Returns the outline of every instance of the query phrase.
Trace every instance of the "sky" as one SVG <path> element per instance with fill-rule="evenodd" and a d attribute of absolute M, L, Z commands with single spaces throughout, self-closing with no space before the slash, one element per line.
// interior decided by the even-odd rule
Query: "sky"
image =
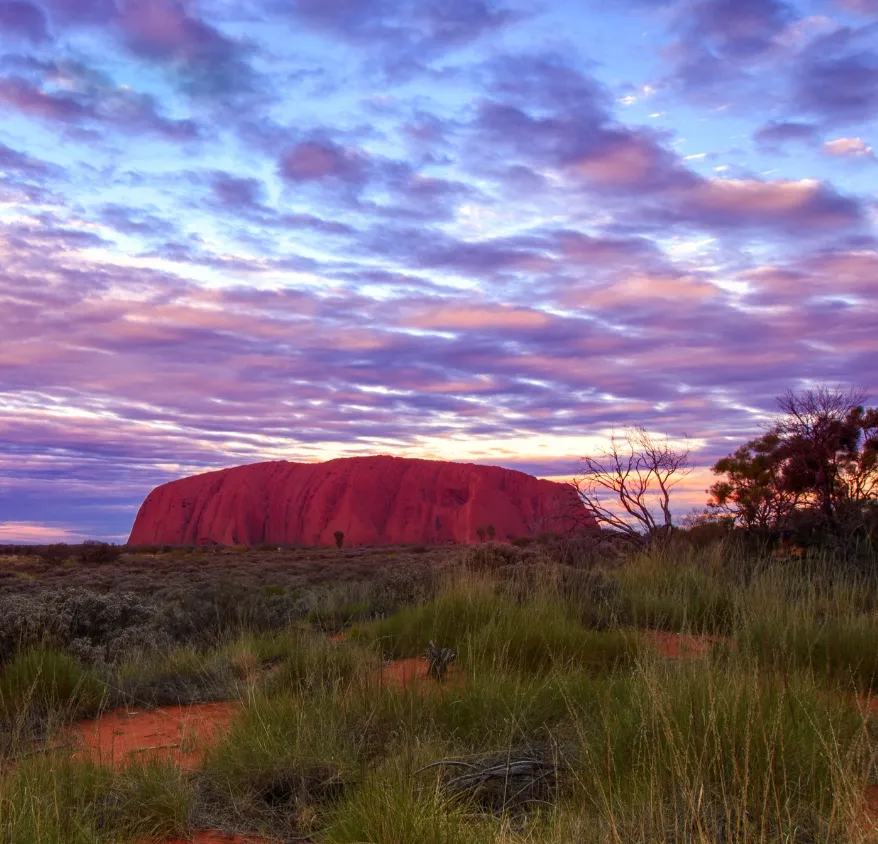
<path fill-rule="evenodd" d="M 614 431 L 634 423 L 692 447 L 695 470 L 678 496 L 677 509 L 703 505 L 712 462 L 761 430 L 780 391 L 822 383 L 878 390 L 878 160 L 878 0 L 191 0 L 0 0 L 0 542 L 125 540 L 141 500 L 157 484 L 195 472 L 269 459 L 310 461 L 373 453 L 481 462 L 564 479 Z"/>

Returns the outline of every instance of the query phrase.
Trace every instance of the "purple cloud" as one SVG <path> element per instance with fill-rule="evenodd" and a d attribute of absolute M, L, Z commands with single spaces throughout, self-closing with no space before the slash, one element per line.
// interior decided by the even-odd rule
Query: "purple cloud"
<path fill-rule="evenodd" d="M 65 24 L 80 25 L 84 24 L 103 23 L 113 20 L 118 12 L 114 0 L 43 0 L 43 4 L 48 8 L 53 18 Z"/>
<path fill-rule="evenodd" d="M 171 140 L 191 140 L 198 136 L 199 128 L 192 119 L 170 119 L 160 114 L 155 100 L 150 96 L 117 86 L 82 66 L 71 64 L 63 66 L 52 63 L 45 64 L 33 63 L 36 82 L 18 76 L 0 77 L 0 100 L 26 114 L 50 121 L 73 125 L 108 124 L 126 134 L 157 134 Z M 65 90 L 45 90 L 42 83 L 53 82 L 59 78 L 64 80 Z"/>
<path fill-rule="evenodd" d="M 819 140 L 819 128 L 813 124 L 793 121 L 770 121 L 758 129 L 754 134 L 753 139 L 760 147 L 772 151 L 779 151 L 780 147 L 787 143 L 798 143 L 813 144 Z"/>
<path fill-rule="evenodd" d="M 0 170 L 14 171 L 22 175 L 33 177 L 45 175 L 50 169 L 45 163 L 0 143 Z"/>
<path fill-rule="evenodd" d="M 559 2 L 522 25 L 505 2 L 388 0 L 239 4 L 170 0 L 46 0 L 44 28 L 58 39 L 23 49 L 20 26 L 13 51 L 0 56 L 0 107 L 11 117 L 0 130 L 0 202 L 9 210 L 0 229 L 0 306 L 4 328 L 0 374 L 0 510 L 19 521 L 48 504 L 71 521 L 108 525 L 114 506 L 127 522 L 150 484 L 206 468 L 269 458 L 309 459 L 377 450 L 504 463 L 563 474 L 580 445 L 562 445 L 632 421 L 704 439 L 703 456 L 720 455 L 757 428 L 754 408 L 770 411 L 772 396 L 801 379 L 867 379 L 878 369 L 874 302 L 877 244 L 869 127 L 848 125 L 873 111 L 870 89 L 846 74 L 871 65 L 876 32 L 803 17 L 778 0 L 640 2 L 659 10 L 642 28 L 601 31 L 624 17 L 613 11 L 596 23 L 586 59 L 573 37 L 590 23 L 588 10 Z M 698 89 L 698 74 L 712 86 L 699 111 L 680 95 Z M 510 46 L 550 38 L 553 52 L 521 55 Z M 241 71 L 240 96 L 231 108 L 225 91 Z M 650 46 L 670 65 L 656 72 Z M 96 518 L 75 504 L 96 500 Z M 796 143 L 799 155 L 770 159 Z"/>
<path fill-rule="evenodd" d="M 24 0 L 0 0 L 0 37 L 6 32 L 20 35 L 34 42 L 45 41 L 48 37 L 47 21 L 43 10 L 38 6 Z"/>
<path fill-rule="evenodd" d="M 706 45 L 707 49 L 726 60 L 745 60 L 764 53 L 774 46 L 776 37 L 799 16 L 791 4 L 781 0 L 701 0 L 683 7 L 679 17 L 679 24 L 688 47 L 696 45 Z"/>
<path fill-rule="evenodd" d="M 184 3 L 179 0 L 130 0 L 123 5 L 118 19 L 118 23 L 131 49 L 143 57 L 158 61 L 174 62 L 193 73 L 199 74 L 202 85 L 212 88 L 217 85 L 229 85 L 234 81 L 231 77 L 234 70 L 240 70 L 237 45 L 207 22 L 190 14 Z"/>
<path fill-rule="evenodd" d="M 0 78 L 0 101 L 25 113 L 57 121 L 72 122 L 93 117 L 92 111 L 71 95 L 46 93 L 20 77 Z"/>
<path fill-rule="evenodd" d="M 871 40 L 878 32 L 878 24 L 859 29 L 841 28 L 812 42 L 801 54 L 794 71 L 794 103 L 799 110 L 838 122 L 856 122 L 868 120 L 878 111 L 878 55 Z"/>
<path fill-rule="evenodd" d="M 362 185 L 368 180 L 369 157 L 358 149 L 345 149 L 331 141 L 302 141 L 283 154 L 280 164 L 280 173 L 287 181 L 300 183 L 307 182 L 337 181 L 351 185 Z"/>
<path fill-rule="evenodd" d="M 380 50 L 379 64 L 393 75 L 422 70 L 424 64 L 456 48 L 462 47 L 492 33 L 500 31 L 523 16 L 494 0 L 380 0 L 364 4 L 356 0 L 295 0 L 287 13 L 316 30 L 365 48 Z"/>
<path fill-rule="evenodd" d="M 264 185 L 260 180 L 252 178 L 240 178 L 224 172 L 216 172 L 213 177 L 211 187 L 218 202 L 223 206 L 233 210 L 249 209 L 258 208 L 262 203 L 265 189 Z"/>
<path fill-rule="evenodd" d="M 841 0 L 843 6 L 852 11 L 869 16 L 878 15 L 878 0 Z"/>

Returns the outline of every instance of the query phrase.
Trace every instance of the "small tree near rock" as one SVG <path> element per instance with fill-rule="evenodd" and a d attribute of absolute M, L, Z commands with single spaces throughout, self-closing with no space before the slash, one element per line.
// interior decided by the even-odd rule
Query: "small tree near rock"
<path fill-rule="evenodd" d="M 609 448 L 596 457 L 584 457 L 581 461 L 581 475 L 570 484 L 584 506 L 584 513 L 589 519 L 623 537 L 638 548 L 667 544 L 674 529 L 670 500 L 673 489 L 691 471 L 688 448 L 677 449 L 665 438 L 657 438 L 642 427 L 629 427 L 622 437 L 612 436 Z"/>
<path fill-rule="evenodd" d="M 480 542 L 484 542 L 486 537 L 486 531 L 484 527 L 480 526 L 476 528 L 476 532 Z"/>
<path fill-rule="evenodd" d="M 486 529 L 487 535 L 490 541 L 494 541 L 496 534 L 495 528 L 493 524 L 489 524 Z"/>
<path fill-rule="evenodd" d="M 342 530 L 338 530 L 334 532 L 334 536 L 336 547 L 340 550 L 342 549 L 344 541 L 344 534 Z"/>

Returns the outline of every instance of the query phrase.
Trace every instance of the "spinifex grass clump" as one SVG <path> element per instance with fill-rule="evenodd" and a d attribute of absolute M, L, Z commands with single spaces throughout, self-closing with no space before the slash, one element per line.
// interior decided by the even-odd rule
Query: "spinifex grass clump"
<path fill-rule="evenodd" d="M 97 711 L 106 694 L 106 687 L 96 672 L 67 653 L 43 646 L 21 651 L 0 670 L 0 720 L 10 721 L 26 716 L 43 717 L 53 713 L 64 713 L 72 718 Z"/>
<path fill-rule="evenodd" d="M 243 708 L 227 733 L 218 733 L 199 770 L 186 775 L 112 772 L 19 746 L 15 771 L 0 770 L 0 843 L 142 844 L 206 827 L 318 842 L 410 844 L 562 844 L 791 843 L 861 844 L 878 839 L 862 808 L 865 786 L 877 783 L 878 721 L 854 694 L 874 688 L 876 597 L 875 583 L 839 572 L 767 565 L 687 551 L 682 557 L 642 558 L 595 571 L 524 558 L 486 570 L 466 566 L 434 576 L 423 586 L 416 574 L 395 577 L 380 619 L 356 623 L 343 640 L 315 631 L 299 616 L 298 627 L 268 630 L 248 616 L 204 639 L 99 668 L 116 688 L 147 690 L 156 683 L 202 690 L 218 675 Z M 709 652 L 668 660 L 638 630 L 643 627 L 723 634 Z M 442 683 L 424 674 L 405 683 L 383 659 L 422 657 L 430 641 L 457 654 Z M 75 697 L 31 667 L 36 657 L 21 658 L 11 687 L 34 689 L 35 699 L 66 706 Z M 362 598 L 378 616 L 374 587 L 334 586 L 339 605 Z M 16 712 L 28 697 L 14 694 Z"/>
<path fill-rule="evenodd" d="M 621 595 L 618 601 L 618 622 L 639 627 L 665 630 L 728 634 L 734 627 L 737 616 L 736 595 L 731 583 L 726 582 L 708 567 L 711 561 L 691 558 L 682 563 L 676 559 L 665 559 L 663 555 L 638 557 L 628 565 L 613 572 L 613 578 L 620 587 Z"/>
<path fill-rule="evenodd" d="M 176 767 L 151 762 L 132 765 L 124 770 L 115 772 L 86 761 L 73 761 L 60 754 L 49 754 L 23 760 L 12 772 L 0 773 L 0 844 L 97 844 L 101 842 L 124 844 L 139 844 L 144 841 L 159 841 L 186 833 L 191 803 L 191 788 Z"/>
<path fill-rule="evenodd" d="M 775 672 L 803 671 L 812 673 L 822 685 L 860 690 L 863 694 L 878 692 L 878 611 L 875 606 L 878 593 L 874 579 L 840 574 L 824 563 L 816 565 L 807 574 L 783 569 L 767 569 L 745 591 L 741 599 L 741 627 L 737 638 L 739 649 L 766 669 Z"/>
<path fill-rule="evenodd" d="M 363 642 L 375 642 L 389 656 L 397 658 L 423 655 L 431 641 L 437 646 L 452 648 L 463 671 L 474 671 L 496 668 L 538 673 L 585 667 L 609 669 L 630 664 L 638 652 L 639 640 L 635 634 L 621 631 L 599 632 L 586 630 L 574 620 L 560 603 L 547 599 L 519 605 L 495 593 L 490 584 L 479 580 L 457 583 L 435 599 L 423 605 L 406 608 L 390 618 L 370 624 L 357 625 L 351 631 L 351 638 Z"/>

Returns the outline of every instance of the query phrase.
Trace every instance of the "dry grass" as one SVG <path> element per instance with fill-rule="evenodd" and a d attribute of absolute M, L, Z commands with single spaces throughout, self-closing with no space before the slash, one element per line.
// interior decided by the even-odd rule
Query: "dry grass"
<path fill-rule="evenodd" d="M 690 842 L 700 844 L 811 842 L 862 844 L 877 837 L 863 809 L 864 788 L 877 780 L 878 728 L 875 711 L 859 702 L 856 693 L 874 690 L 878 583 L 823 560 L 806 570 L 739 559 L 720 547 L 662 559 L 639 558 L 595 572 L 557 565 L 545 548 L 495 549 L 486 546 L 466 554 L 461 567 L 447 568 L 450 552 L 363 551 L 370 576 L 313 593 L 300 619 L 274 630 L 258 629 L 249 614 L 231 616 L 207 639 L 99 666 L 84 666 L 63 652 L 24 652 L 3 673 L 7 716 L 36 711 L 49 727 L 76 716 L 80 689 L 95 683 L 127 691 L 132 700 L 156 688 L 211 689 L 241 700 L 241 714 L 189 775 L 156 763 L 115 772 L 16 740 L 17 766 L 0 768 L 0 844 L 134 842 L 208 826 L 316 842 L 410 844 Z M 456 652 L 456 682 L 382 683 L 382 659 L 419 656 L 431 640 Z M 720 643 L 668 661 L 641 631 L 647 629 L 712 635 Z M 267 551 L 225 555 L 228 567 L 252 563 L 275 579 L 280 568 L 261 563 Z M 285 563 L 302 568 L 322 561 L 321 552 L 290 551 Z M 378 568 L 378 560 L 404 562 L 391 577 Z M 326 635 L 351 621 L 344 642 Z M 331 573 L 340 556 L 333 548 L 323 564 Z M 155 556 L 162 566 L 185 558 Z"/>

